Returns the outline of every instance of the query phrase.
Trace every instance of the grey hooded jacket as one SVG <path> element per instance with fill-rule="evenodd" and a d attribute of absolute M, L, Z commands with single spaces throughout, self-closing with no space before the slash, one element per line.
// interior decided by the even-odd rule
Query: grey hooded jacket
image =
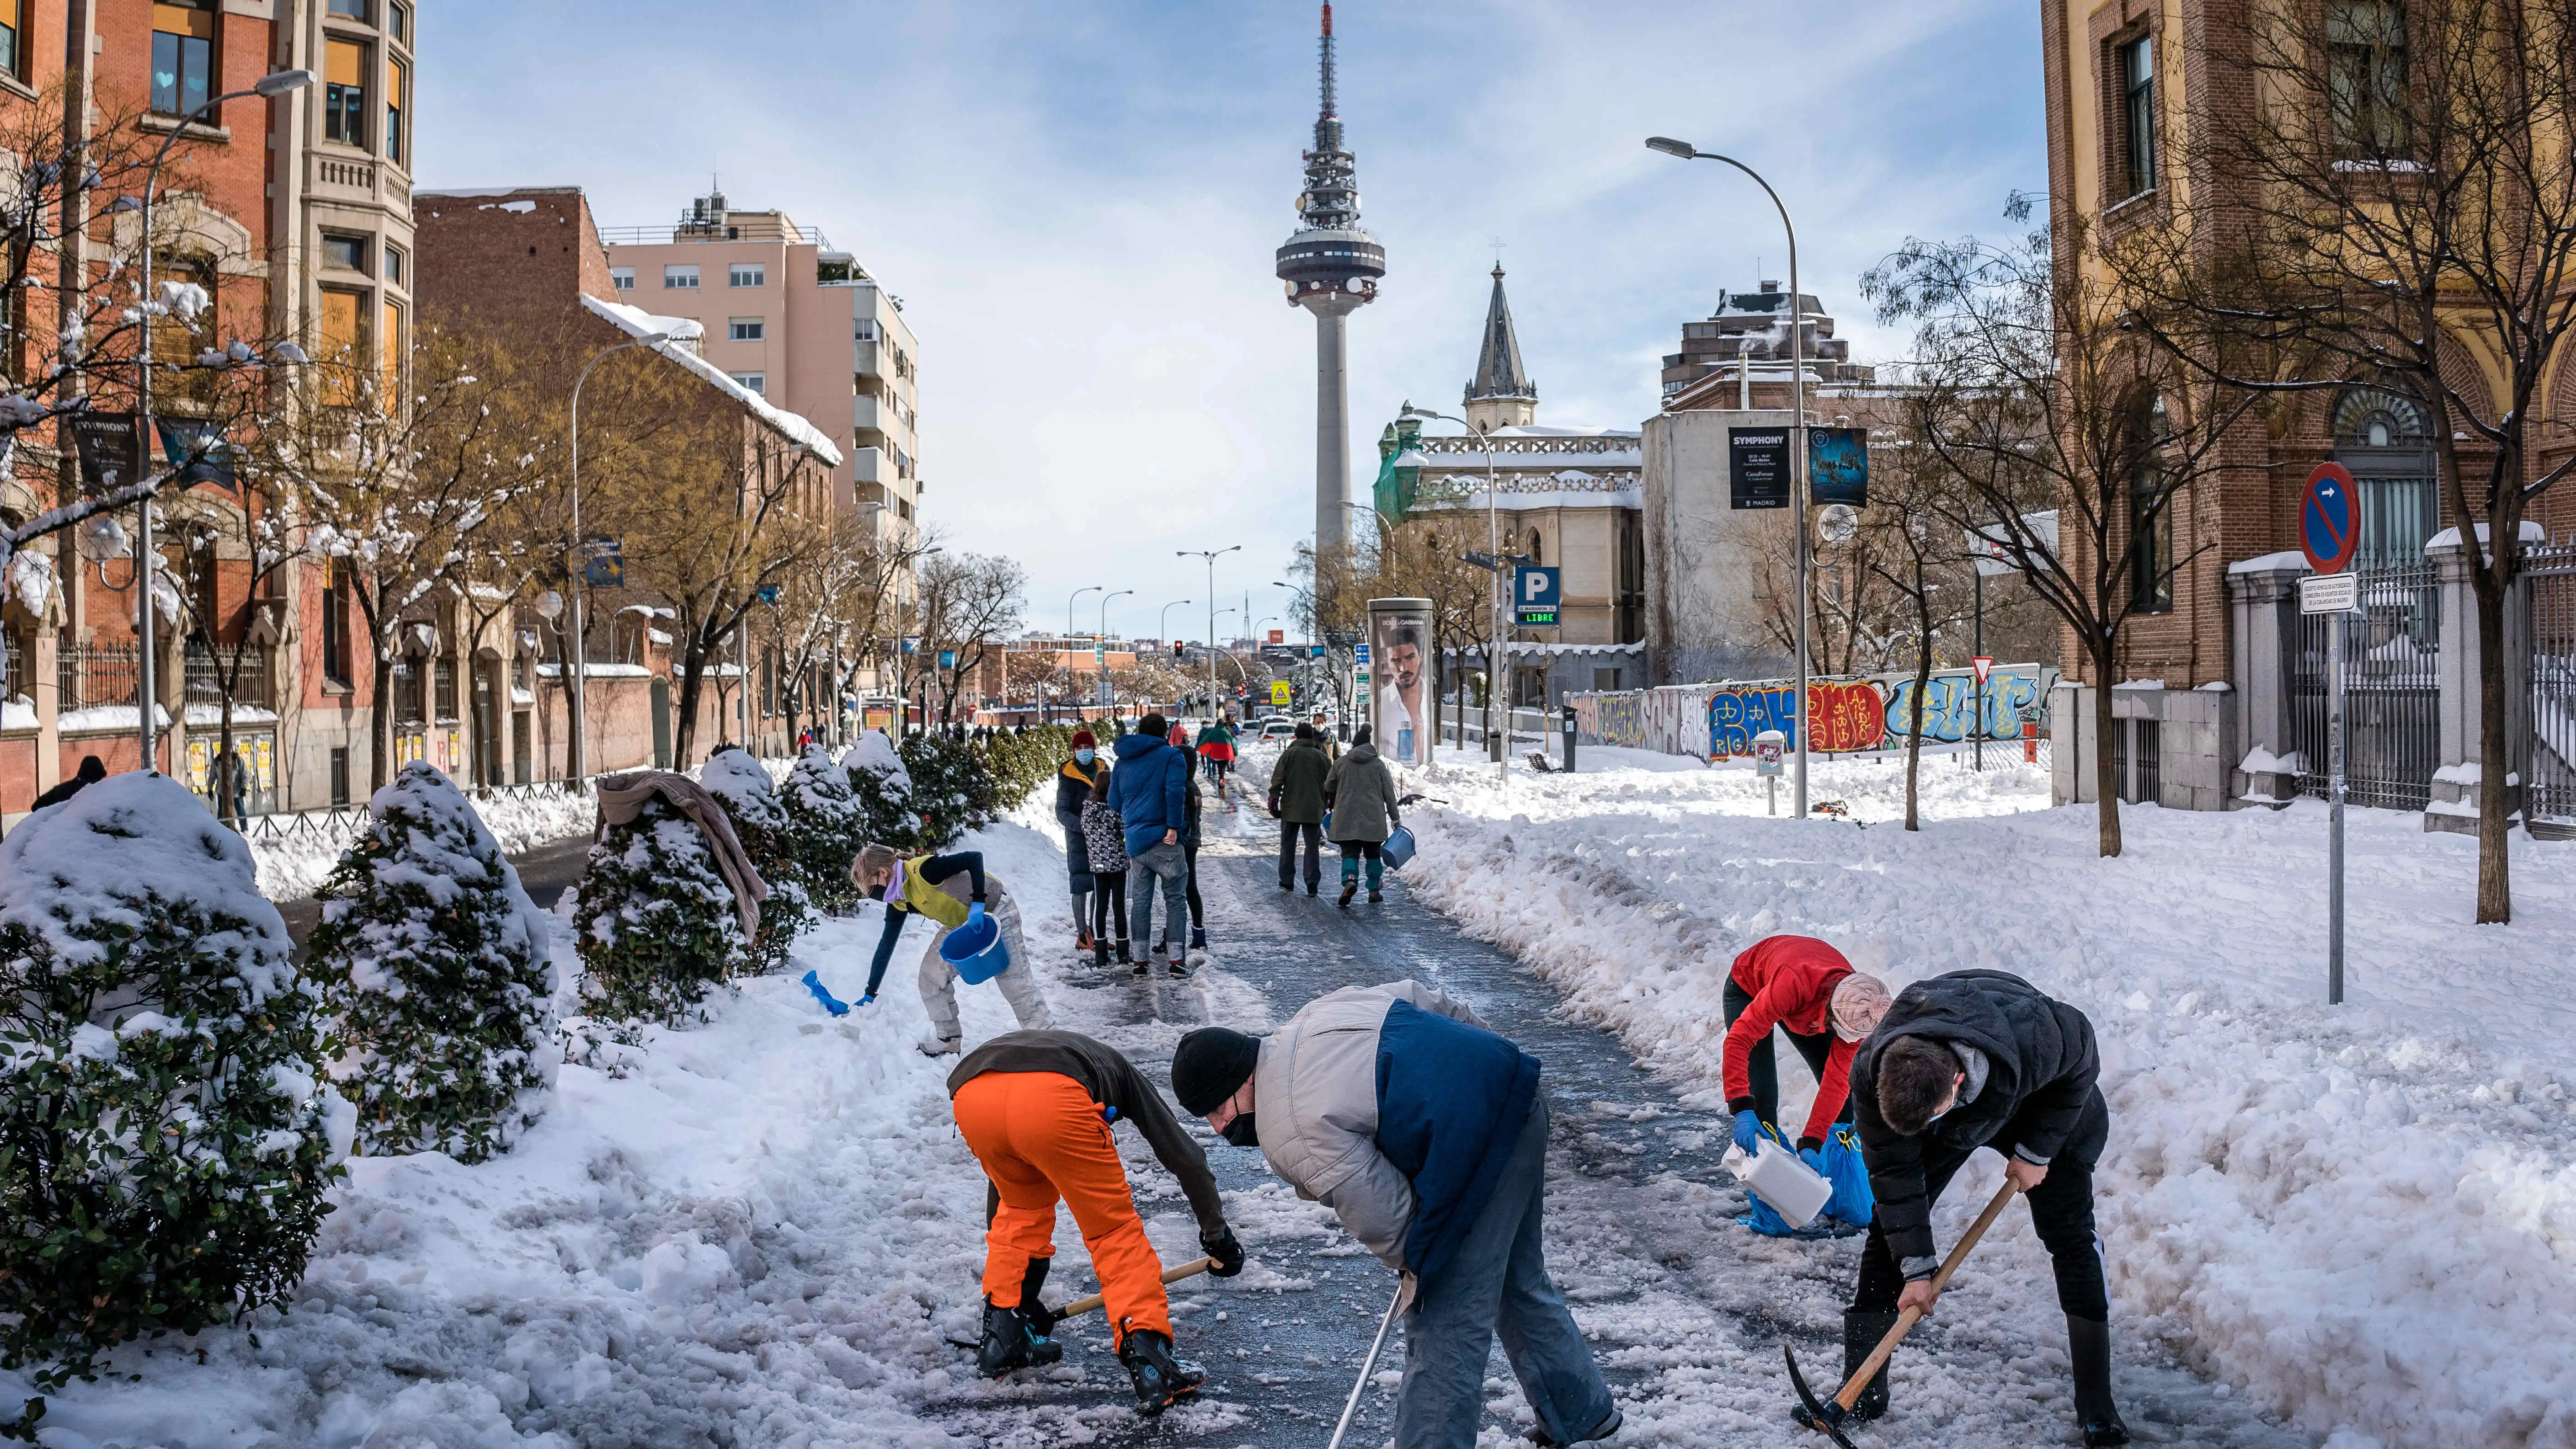
<path fill-rule="evenodd" d="M 1409 980 L 1368 987 L 1347 987 L 1316 999 L 1261 1042 L 1253 1102 L 1261 1148 L 1270 1166 L 1306 1200 L 1324 1202 L 1362 1245 L 1391 1268 L 1402 1269 L 1416 1199 L 1408 1179 L 1377 1149 L 1378 1103 L 1377 1061 L 1381 1029 L 1389 1007 L 1399 999 L 1480 1028 L 1485 1025 L 1466 1005 L 1433 988 Z"/>
<path fill-rule="evenodd" d="M 1336 842 L 1384 842 L 1394 826 L 1400 823 L 1396 784 L 1391 771 L 1372 744 L 1358 744 L 1334 762 L 1326 778 L 1325 793 L 1332 814 L 1327 837 Z"/>

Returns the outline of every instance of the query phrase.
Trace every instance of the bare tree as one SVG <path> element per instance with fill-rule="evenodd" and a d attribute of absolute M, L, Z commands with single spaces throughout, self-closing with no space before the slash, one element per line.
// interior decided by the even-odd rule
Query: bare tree
<path fill-rule="evenodd" d="M 1003 638 L 1021 628 L 1025 571 L 1016 561 L 1001 557 L 943 552 L 926 559 L 918 573 L 924 620 L 922 649 L 942 687 L 941 722 L 949 722 L 964 680 L 980 668 L 988 655 L 998 655 Z"/>

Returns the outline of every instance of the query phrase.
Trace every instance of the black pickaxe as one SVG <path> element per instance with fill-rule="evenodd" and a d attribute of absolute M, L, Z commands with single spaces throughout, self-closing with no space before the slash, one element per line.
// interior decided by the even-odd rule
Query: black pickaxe
<path fill-rule="evenodd" d="M 1841 1449 L 1855 1449 L 1840 1428 L 1869 1382 L 1884 1366 L 1897 1345 L 1924 1314 L 1909 1307 L 1831 1401 L 1819 1401 L 1799 1369 L 1792 1347 L 1783 1345 L 1790 1378 L 1802 1404 L 1795 1417 L 1803 1426 L 1825 1434 Z M 1946 1257 L 1929 1283 L 1936 1294 L 1946 1289 L 1949 1279 L 2019 1189 L 2009 1178 Z"/>

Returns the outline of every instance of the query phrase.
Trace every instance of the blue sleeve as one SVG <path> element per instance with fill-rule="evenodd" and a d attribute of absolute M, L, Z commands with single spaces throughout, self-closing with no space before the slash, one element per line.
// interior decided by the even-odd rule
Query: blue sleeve
<path fill-rule="evenodd" d="M 898 905 L 889 905 L 886 911 L 884 927 L 873 956 L 865 994 L 872 996 L 876 994 L 888 968 L 895 945 L 910 914 L 908 908 Z"/>
<path fill-rule="evenodd" d="M 981 901 L 987 900 L 987 885 L 982 854 L 978 851 L 963 851 L 926 857 L 914 867 L 925 881 L 935 885 L 952 877 L 961 869 L 971 874 L 972 900 Z"/>
<path fill-rule="evenodd" d="M 1172 828 L 1178 829 L 1186 826 L 1187 812 L 1186 794 L 1190 781 L 1191 762 L 1187 754 L 1176 751 L 1172 767 L 1167 771 L 1165 792 L 1166 806 L 1163 819 Z"/>

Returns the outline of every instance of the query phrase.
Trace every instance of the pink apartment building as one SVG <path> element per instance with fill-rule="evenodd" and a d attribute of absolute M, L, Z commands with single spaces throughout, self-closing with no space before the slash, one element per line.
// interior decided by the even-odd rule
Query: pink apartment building
<path fill-rule="evenodd" d="M 879 538 L 910 540 L 918 533 L 917 343 L 901 314 L 901 305 L 848 254 L 779 211 L 733 211 L 720 191 L 692 201 L 678 224 L 664 227 L 602 228 L 616 299 L 655 315 L 694 319 L 705 327 L 702 357 L 775 405 L 808 419 L 841 447 L 845 460 L 834 472 L 837 499 L 845 506 L 868 510 Z"/>

